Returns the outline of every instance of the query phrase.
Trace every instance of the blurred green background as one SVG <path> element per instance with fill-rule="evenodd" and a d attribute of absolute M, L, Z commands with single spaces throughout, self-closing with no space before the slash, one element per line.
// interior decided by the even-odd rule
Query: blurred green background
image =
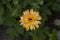
<path fill-rule="evenodd" d="M 1 26 L 0 26 L 0 30 L 2 30 L 2 28 L 1 27 L 5 28 L 5 25 L 7 27 L 7 31 L 5 33 L 8 34 L 9 39 L 8 40 L 16 40 L 15 37 L 18 37 L 19 39 L 17 39 L 17 40 L 59 40 L 57 39 L 57 30 L 60 30 L 60 24 L 59 25 L 56 25 L 58 23 L 55 21 L 55 23 L 53 22 L 55 19 L 59 19 L 60 18 L 60 0 L 0 0 L 0 24 Z M 19 23 L 20 17 L 21 15 L 23 15 L 23 11 L 27 10 L 27 9 L 31 9 L 31 8 L 37 11 L 40 12 L 41 17 L 42 16 L 42 19 L 41 22 L 43 23 L 41 25 L 39 25 L 41 27 L 35 30 L 32 30 L 32 31 L 26 31 L 24 28 L 22 28 L 22 26 L 20 26 L 20 23 Z M 0 31 L 1 34 L 3 31 Z M 53 16 L 53 15 L 57 15 L 57 16 Z M 0 40 L 2 40 L 2 39 L 0 39 Z M 59 16 L 57 17 L 57 16 Z M 51 26 L 51 25 L 53 25 Z M 58 14 L 58 15 L 57 14 Z M 4 29 L 5 30 L 5 29 Z M 0 35 L 1 36 L 1 35 Z M 1 37 L 0 38 L 1 38 Z"/>

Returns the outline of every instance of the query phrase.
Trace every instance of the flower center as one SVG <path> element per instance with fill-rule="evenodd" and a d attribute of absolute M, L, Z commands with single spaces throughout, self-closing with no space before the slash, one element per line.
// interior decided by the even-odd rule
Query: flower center
<path fill-rule="evenodd" d="M 29 18 L 29 22 L 30 21 L 33 19 Z"/>

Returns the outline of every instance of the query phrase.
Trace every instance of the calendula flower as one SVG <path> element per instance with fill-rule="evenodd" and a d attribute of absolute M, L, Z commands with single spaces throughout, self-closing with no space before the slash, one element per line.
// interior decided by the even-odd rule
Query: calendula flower
<path fill-rule="evenodd" d="M 27 31 L 30 30 L 36 30 L 34 29 L 39 28 L 39 24 L 40 24 L 42 23 L 38 20 L 41 20 L 41 16 L 39 16 L 39 12 L 37 12 L 32 9 L 24 11 L 22 17 L 21 15 L 19 22 L 22 24 L 19 24 L 23 26 L 23 29 L 24 27 Z"/>

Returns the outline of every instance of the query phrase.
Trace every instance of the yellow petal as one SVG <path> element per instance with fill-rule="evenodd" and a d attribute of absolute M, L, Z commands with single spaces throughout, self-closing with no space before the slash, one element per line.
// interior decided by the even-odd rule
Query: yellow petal
<path fill-rule="evenodd" d="M 29 29 L 29 27 L 26 27 L 27 32 Z"/>
<path fill-rule="evenodd" d="M 21 17 L 19 18 L 23 20 L 23 17 Z"/>
<path fill-rule="evenodd" d="M 19 25 L 23 25 L 23 21 L 22 23 Z"/>
<path fill-rule="evenodd" d="M 24 28 L 28 31 L 29 30 L 29 26 L 26 24 L 24 24 L 23 27 Z"/>
<path fill-rule="evenodd" d="M 34 19 L 38 19 L 39 17 L 39 13 L 37 13 L 34 15 Z"/>
<path fill-rule="evenodd" d="M 39 25 L 35 25 L 37 29 L 38 27 L 39 29 Z"/>
<path fill-rule="evenodd" d="M 30 30 L 33 30 L 34 29 L 31 25 L 30 28 Z"/>
<path fill-rule="evenodd" d="M 35 20 L 34 25 L 41 24 L 41 22 L 40 21 L 36 21 Z"/>
<path fill-rule="evenodd" d="M 30 12 L 30 14 L 33 14 L 33 9 L 31 9 Z"/>
<path fill-rule="evenodd" d="M 29 10 L 25 10 L 27 11 L 23 12 L 24 15 L 29 14 Z"/>
<path fill-rule="evenodd" d="M 32 28 L 35 30 L 35 27 Z"/>
<path fill-rule="evenodd" d="M 42 19 L 40 15 L 37 19 L 37 20 L 41 20 Z"/>
<path fill-rule="evenodd" d="M 38 16 L 39 14 L 39 12 L 36 12 L 35 16 Z"/>
<path fill-rule="evenodd" d="M 33 13 L 34 17 L 36 13 L 36 12 L 35 10 Z"/>

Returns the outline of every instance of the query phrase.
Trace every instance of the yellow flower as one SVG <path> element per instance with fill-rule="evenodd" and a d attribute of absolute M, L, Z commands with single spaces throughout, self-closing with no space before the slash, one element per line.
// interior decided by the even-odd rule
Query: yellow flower
<path fill-rule="evenodd" d="M 22 24 L 19 24 L 23 26 L 23 29 L 24 27 L 27 31 L 30 30 L 36 30 L 34 29 L 39 28 L 39 25 L 37 25 L 42 23 L 38 20 L 41 20 L 41 16 L 39 16 L 39 12 L 33 11 L 33 9 L 28 10 L 24 11 L 22 16 L 19 18 L 22 19 L 18 21 Z"/>

